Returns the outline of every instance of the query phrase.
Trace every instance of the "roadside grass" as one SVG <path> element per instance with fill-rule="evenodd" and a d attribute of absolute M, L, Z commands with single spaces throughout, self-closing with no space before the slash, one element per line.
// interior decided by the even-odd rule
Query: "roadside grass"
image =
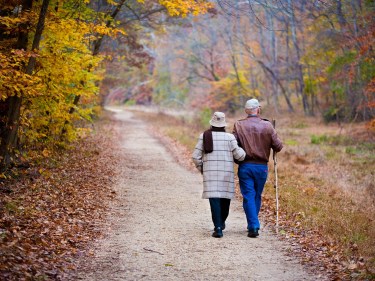
<path fill-rule="evenodd" d="M 278 157 L 279 161 L 280 221 L 280 234 L 289 237 L 298 237 L 303 245 L 314 253 L 319 252 L 318 258 L 324 257 L 327 263 L 331 263 L 330 270 L 340 272 L 345 271 L 346 276 L 352 280 L 358 280 L 374 278 L 375 261 L 375 226 L 373 197 L 367 195 L 369 191 L 373 190 L 373 183 L 375 166 L 374 153 L 374 144 L 364 142 L 357 144 L 354 139 L 342 136 L 332 136 L 327 133 L 317 134 L 309 133 L 314 126 L 303 120 L 278 130 L 284 141 L 286 148 Z M 184 120 L 164 114 L 136 112 L 136 114 L 145 120 L 155 128 L 192 152 L 199 134 L 209 127 L 203 127 L 201 120 Z M 275 203 L 275 195 L 272 159 L 270 162 L 270 172 L 264 195 L 264 209 L 269 225 L 274 225 Z M 336 182 L 340 180 L 340 173 L 346 177 L 350 173 L 352 184 L 367 185 L 358 199 L 352 192 L 356 189 L 342 190 Z"/>
<path fill-rule="evenodd" d="M 282 215 L 282 225 L 290 230 L 301 229 L 309 229 L 314 231 L 324 238 L 325 241 L 321 243 L 328 255 L 331 256 L 337 253 L 333 244 L 339 244 L 344 252 L 346 259 L 341 261 L 345 264 L 356 264 L 359 268 L 364 258 L 366 258 L 370 267 L 374 266 L 372 258 L 375 254 L 374 242 L 375 232 L 375 221 L 372 214 L 366 207 L 357 204 L 352 200 L 344 195 L 337 187 L 327 186 L 326 182 L 319 178 L 307 178 L 297 172 L 291 168 L 284 165 L 280 168 L 279 179 L 279 197 Z M 265 195 L 273 201 L 275 196 L 274 189 L 269 186 L 265 191 Z M 272 172 L 270 172 L 270 183 L 274 180 Z M 271 204 L 270 208 L 274 209 L 274 204 Z"/>
<path fill-rule="evenodd" d="M 298 126 L 290 126 L 278 130 L 286 145 L 284 152 L 279 155 L 280 173 L 279 171 L 280 204 L 282 211 L 282 224 L 289 232 L 303 233 L 302 229 L 311 230 L 318 239 L 312 246 L 321 251 L 325 252 L 325 256 L 339 262 L 352 280 L 358 280 L 374 278 L 375 262 L 375 221 L 374 217 L 375 209 L 375 192 L 374 188 L 375 170 L 375 145 L 371 137 L 358 140 L 357 136 L 349 131 L 337 133 L 338 129 L 333 126 L 322 126 L 314 123 L 314 125 Z M 270 207 L 273 208 L 274 188 L 267 188 L 265 195 L 272 203 Z M 269 182 L 274 181 L 272 172 Z M 337 254 L 342 252 L 342 258 Z M 306 239 L 306 243 L 313 243 Z"/>
<path fill-rule="evenodd" d="M 190 150 L 192 151 L 194 148 L 195 144 L 192 140 L 194 139 L 197 140 L 198 136 L 187 127 L 180 127 L 176 126 L 178 127 L 167 127 L 163 128 L 163 133 L 164 133 L 171 138 L 172 138 L 179 141 L 178 142 L 185 146 Z"/>
<path fill-rule="evenodd" d="M 199 133 L 204 130 L 204 129 L 198 120 L 188 120 L 176 117 L 171 116 L 163 113 L 151 113 L 147 112 L 135 111 L 134 113 L 148 123 L 153 125 L 153 127 L 163 134 L 183 145 L 191 151 L 193 150 L 195 146 L 198 139 Z M 154 117 L 157 116 L 157 118 Z"/>

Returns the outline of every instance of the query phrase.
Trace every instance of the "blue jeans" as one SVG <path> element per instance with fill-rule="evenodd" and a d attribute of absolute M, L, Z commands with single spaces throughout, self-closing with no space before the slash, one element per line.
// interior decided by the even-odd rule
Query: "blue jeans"
<path fill-rule="evenodd" d="M 227 218 L 229 214 L 229 210 L 231 199 L 223 198 L 209 198 L 210 205 L 211 209 L 212 220 L 214 224 L 215 229 L 219 227 L 223 228 L 224 225 Z"/>
<path fill-rule="evenodd" d="M 268 166 L 264 164 L 244 163 L 239 165 L 238 172 L 239 181 L 240 185 L 240 189 L 243 197 L 243 207 L 246 215 L 247 221 L 247 226 L 248 230 L 253 229 L 260 229 L 260 223 L 258 217 L 261 206 L 261 198 L 265 183 L 267 179 L 268 173 Z"/>

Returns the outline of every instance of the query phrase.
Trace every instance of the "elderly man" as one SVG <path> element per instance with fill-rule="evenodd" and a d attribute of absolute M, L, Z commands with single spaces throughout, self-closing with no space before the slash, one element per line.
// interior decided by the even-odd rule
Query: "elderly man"
<path fill-rule="evenodd" d="M 251 99 L 246 102 L 245 109 L 247 118 L 236 121 L 234 125 L 233 133 L 237 140 L 239 145 L 245 150 L 246 154 L 245 160 L 239 163 L 238 174 L 241 192 L 243 197 L 243 207 L 246 215 L 247 221 L 248 237 L 254 238 L 259 236 L 260 223 L 258 217 L 261 206 L 261 197 L 268 174 L 268 164 L 271 148 L 276 152 L 282 151 L 283 145 L 271 123 L 267 120 L 260 118 L 261 107 L 257 99 Z"/>

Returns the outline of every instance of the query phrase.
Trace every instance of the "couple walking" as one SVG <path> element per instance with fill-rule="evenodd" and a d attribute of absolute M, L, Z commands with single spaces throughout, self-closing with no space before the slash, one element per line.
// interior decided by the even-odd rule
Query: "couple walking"
<path fill-rule="evenodd" d="M 259 234 L 260 224 L 258 217 L 261 206 L 261 198 L 264 186 L 266 182 L 268 173 L 268 162 L 271 148 L 276 152 L 281 151 L 283 145 L 272 125 L 269 121 L 260 118 L 260 113 L 261 107 L 257 99 L 251 99 L 246 102 L 245 109 L 247 118 L 236 121 L 234 125 L 233 134 L 225 132 L 226 123 L 225 118 L 225 114 L 221 112 L 215 112 L 210 121 L 210 129 L 201 134 L 193 153 L 193 162 L 203 175 L 203 193 L 202 198 L 209 199 L 214 230 L 212 236 L 218 238 L 222 238 L 225 227 L 225 222 L 228 216 L 231 199 L 234 197 L 234 170 L 233 165 L 234 159 L 239 163 L 238 176 L 240 184 L 240 188 L 243 198 L 243 207 L 246 215 L 247 223 L 248 237 L 256 238 Z"/>

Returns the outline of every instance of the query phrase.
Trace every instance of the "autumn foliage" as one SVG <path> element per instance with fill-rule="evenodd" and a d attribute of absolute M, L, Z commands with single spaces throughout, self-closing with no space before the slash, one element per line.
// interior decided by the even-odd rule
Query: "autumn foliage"
<path fill-rule="evenodd" d="M 82 147 L 79 141 L 93 131 L 93 123 L 105 102 L 187 107 L 200 110 L 208 117 L 211 109 L 233 112 L 241 108 L 247 98 L 256 97 L 276 111 L 302 111 L 306 115 L 321 115 L 326 122 L 366 121 L 368 130 L 375 130 L 374 109 L 375 70 L 374 65 L 375 26 L 373 18 L 374 4 L 370 1 L 261 1 L 255 6 L 252 1 L 217 1 L 215 9 L 212 2 L 201 0 L 109 0 L 105 1 L 75 0 L 0 0 L 0 190 L 2 194 L 0 204 L 0 277 L 20 279 L 54 278 L 87 241 L 90 231 L 96 232 L 95 225 L 89 222 L 101 217 L 100 205 L 96 200 L 97 190 L 109 183 L 108 179 L 98 176 L 97 172 L 114 173 L 97 158 L 105 148 L 98 143 Z M 104 192 L 100 196 L 109 199 L 112 195 Z M 200 18 L 188 16 L 202 14 Z"/>
<path fill-rule="evenodd" d="M 101 228 L 95 224 L 102 218 L 106 200 L 112 199 L 113 195 L 108 189 L 114 172 L 115 158 L 109 152 L 108 143 L 99 136 L 89 137 L 93 127 L 93 121 L 100 113 L 101 98 L 99 90 L 107 62 L 116 57 L 120 60 L 123 54 L 108 47 L 115 40 L 132 41 L 126 34 L 137 33 L 139 26 L 127 32 L 127 21 L 140 21 L 140 17 L 134 20 L 134 13 L 128 14 L 124 7 L 133 12 L 132 7 L 152 7 L 154 11 L 148 13 L 153 14 L 185 17 L 189 14 L 203 13 L 212 5 L 204 1 L 185 0 L 157 1 L 107 1 L 45 0 L 41 1 L 27 0 L 0 1 L 0 225 L 0 280 L 43 280 L 63 278 L 61 274 L 72 267 L 72 260 L 80 255 L 85 244 L 99 234 Z M 124 49 L 131 49 L 135 44 L 130 44 Z"/>
<path fill-rule="evenodd" d="M 160 105 L 175 105 L 198 111 L 203 110 L 209 105 L 212 111 L 219 109 L 230 112 L 243 108 L 244 100 L 253 97 L 258 97 L 264 105 L 272 107 L 276 113 L 301 111 L 307 116 L 318 116 L 323 118 L 325 122 L 335 122 L 340 123 L 363 121 L 371 123 L 374 116 L 374 91 L 372 86 L 374 77 L 374 4 L 370 1 L 357 1 L 341 0 L 330 2 L 294 0 L 290 1 L 230 1 L 218 0 L 216 7 L 198 18 L 188 17 L 178 20 L 160 30 L 147 32 L 142 38 L 153 55 L 153 61 L 146 63 L 148 71 L 131 69 L 115 64 L 108 66 L 120 71 L 124 68 L 129 84 L 125 82 L 116 85 L 119 91 L 123 89 L 123 95 L 117 95 L 116 102 L 131 102 L 143 104 L 138 98 L 137 90 L 126 92 L 128 88 L 133 86 L 133 81 L 139 84 L 150 81 L 152 103 Z"/>
<path fill-rule="evenodd" d="M 100 102 L 99 89 L 105 67 L 102 63 L 104 59 L 110 59 L 114 56 L 121 56 L 118 52 L 101 54 L 100 51 L 107 42 L 127 36 L 126 13 L 120 10 L 125 7 L 125 1 L 109 1 L 100 5 L 94 1 L 76 1 L 72 0 L 39 2 L 30 0 L 0 2 L 1 23 L 0 28 L 0 130 L 0 150 L 1 170 L 3 171 L 12 163 L 18 162 L 21 151 L 40 149 L 52 150 L 57 147 L 63 147 L 76 138 L 98 112 Z M 137 6 L 157 7 L 153 13 L 162 13 L 166 11 L 169 15 L 185 17 L 189 14 L 203 13 L 213 5 L 205 1 L 178 0 L 168 1 L 161 0 L 157 2 L 134 1 L 131 5 Z M 122 20 L 115 20 L 120 14 Z"/>

